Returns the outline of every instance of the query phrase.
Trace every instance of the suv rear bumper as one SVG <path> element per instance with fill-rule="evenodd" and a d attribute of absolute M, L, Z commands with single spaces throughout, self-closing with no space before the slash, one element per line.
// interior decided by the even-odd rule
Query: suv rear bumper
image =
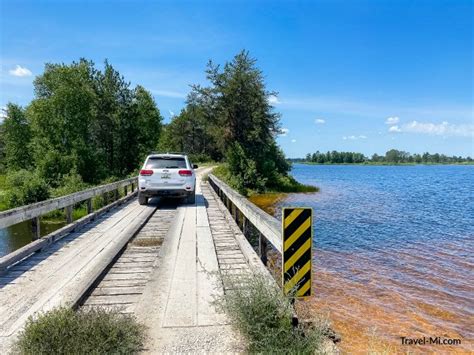
<path fill-rule="evenodd" d="M 194 190 L 179 189 L 159 190 L 153 190 L 147 189 L 145 190 L 139 190 L 139 193 L 147 197 L 159 196 L 168 197 L 175 197 L 177 198 L 186 197 L 190 195 L 194 194 Z"/>

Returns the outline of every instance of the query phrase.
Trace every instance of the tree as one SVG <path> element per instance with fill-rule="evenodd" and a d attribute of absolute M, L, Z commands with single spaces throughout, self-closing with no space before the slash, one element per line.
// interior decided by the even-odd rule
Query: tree
<path fill-rule="evenodd" d="M 138 142 L 139 150 L 137 159 L 143 160 L 148 153 L 157 147 L 162 131 L 162 123 L 163 119 L 157 106 L 151 94 L 146 89 L 141 86 L 137 86 L 134 90 L 133 96 L 134 112 L 139 129 L 138 132 Z"/>
<path fill-rule="evenodd" d="M 401 152 L 395 149 L 390 149 L 392 150 L 387 151 L 385 155 L 385 161 L 393 163 L 399 163 L 401 160 Z"/>
<path fill-rule="evenodd" d="M 98 162 L 95 158 L 96 152 L 92 139 L 92 125 L 96 111 L 96 97 L 93 87 L 93 63 L 82 59 L 70 65 L 58 64 L 46 64 L 44 73 L 36 78 L 34 82 L 36 97 L 27 109 L 27 114 L 31 121 L 33 136 L 33 144 L 35 160 L 40 174 L 53 186 L 57 185 L 63 176 L 74 170 L 78 172 L 86 182 L 95 181 Z"/>
<path fill-rule="evenodd" d="M 17 105 L 11 103 L 7 103 L 6 116 L 2 125 L 2 133 L 3 137 L 2 141 L 5 158 L 6 165 L 9 170 L 27 169 L 31 169 L 34 165 L 32 160 L 32 156 L 30 148 L 31 136 L 31 130 L 30 125 L 26 117 L 24 109 Z"/>
<path fill-rule="evenodd" d="M 213 135 L 220 151 L 226 158 L 231 172 L 242 184 L 242 190 L 249 188 L 260 190 L 277 182 L 281 176 L 286 176 L 290 167 L 281 151 L 276 144 L 275 137 L 279 130 L 279 114 L 275 113 L 269 102 L 269 97 L 276 94 L 266 90 L 262 72 L 256 66 L 256 60 L 250 57 L 248 51 L 242 51 L 234 57 L 232 61 L 225 64 L 223 68 L 209 61 L 207 72 L 207 79 L 212 83 L 210 87 L 193 86 L 192 101 L 199 104 L 205 116 L 214 128 Z"/>
<path fill-rule="evenodd" d="M 187 107 L 181 111 L 179 115 L 173 118 L 173 120 L 165 127 L 163 137 L 160 146 L 160 150 L 168 151 L 185 152 L 190 155 L 192 161 L 213 160 L 219 160 L 223 157 L 217 146 L 216 135 L 216 127 L 209 122 L 204 113 L 202 106 L 192 103 L 188 103 Z"/>

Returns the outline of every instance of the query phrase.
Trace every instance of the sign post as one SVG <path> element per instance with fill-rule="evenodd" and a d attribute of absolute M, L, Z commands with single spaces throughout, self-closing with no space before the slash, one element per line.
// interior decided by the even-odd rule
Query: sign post
<path fill-rule="evenodd" d="M 311 288 L 312 274 L 312 247 L 313 231 L 312 227 L 313 219 L 311 208 L 289 207 L 285 207 L 282 211 L 282 230 L 283 242 L 282 265 L 283 288 L 285 294 L 292 293 L 294 297 L 301 298 L 312 296 Z"/>

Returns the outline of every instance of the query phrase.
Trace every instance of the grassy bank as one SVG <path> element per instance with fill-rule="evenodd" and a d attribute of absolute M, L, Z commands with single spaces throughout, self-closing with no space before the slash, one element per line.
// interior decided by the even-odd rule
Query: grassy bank
<path fill-rule="evenodd" d="M 248 197 L 257 193 L 301 193 L 318 192 L 319 188 L 315 186 L 302 184 L 297 181 L 290 175 L 284 177 L 280 177 L 277 181 L 271 181 L 267 182 L 266 187 L 264 191 L 255 191 L 249 189 L 245 191 L 239 191 Z M 222 180 L 235 189 L 238 189 L 239 184 L 231 174 L 229 171 L 227 164 L 223 163 L 213 169 L 212 173 Z"/>

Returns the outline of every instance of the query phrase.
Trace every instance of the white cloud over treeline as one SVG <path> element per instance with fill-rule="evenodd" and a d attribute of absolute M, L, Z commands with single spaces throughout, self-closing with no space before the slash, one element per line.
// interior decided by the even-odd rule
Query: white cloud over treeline
<path fill-rule="evenodd" d="M 32 74 L 32 73 L 28 68 L 20 66 L 21 65 L 16 65 L 15 69 L 13 69 L 9 70 L 9 74 L 13 76 L 20 77 L 24 77 L 31 76 Z"/>

